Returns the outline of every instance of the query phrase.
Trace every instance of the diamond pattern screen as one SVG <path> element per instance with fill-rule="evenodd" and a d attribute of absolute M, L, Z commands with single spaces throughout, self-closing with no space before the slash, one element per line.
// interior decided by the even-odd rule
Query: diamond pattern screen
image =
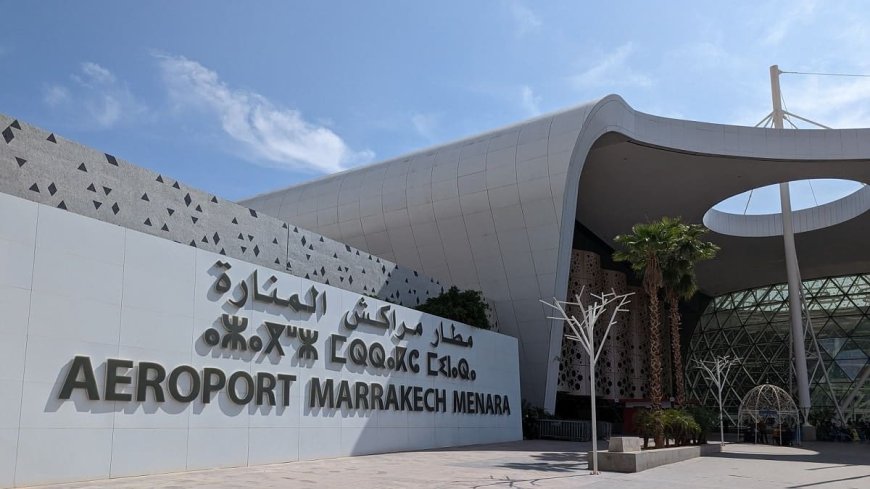
<path fill-rule="evenodd" d="M 0 144 L 0 192 L 9 194 L 138 231 L 320 282 L 407 306 L 414 307 L 439 294 L 450 285 L 351 246 L 190 187 L 167 176 L 134 165 L 118 157 L 89 148 L 0 114 L 0 127 L 3 140 Z"/>
<path fill-rule="evenodd" d="M 600 256 L 592 252 L 574 249 L 572 253 L 571 267 L 567 297 L 573 301 L 577 296 L 584 305 L 591 305 L 594 301 L 592 294 L 613 291 L 620 294 L 628 292 L 634 293 L 628 305 L 629 312 L 621 316 L 611 330 L 596 367 L 596 393 L 601 397 L 614 400 L 645 398 L 648 388 L 649 341 L 646 332 L 649 327 L 647 303 L 642 289 L 628 286 L 625 274 L 617 271 L 602 269 Z M 580 344 L 563 336 L 568 332 L 566 327 L 563 334 L 557 391 L 582 397 L 590 395 L 589 368 L 589 357 Z M 605 327 L 597 327 L 595 331 L 597 345 L 601 342 Z M 568 307 L 569 314 L 579 315 L 580 311 L 575 307 Z M 663 339 L 663 345 L 669 344 L 667 339 Z"/>
<path fill-rule="evenodd" d="M 700 370 L 692 367 L 692 359 L 707 360 L 718 355 L 732 355 L 740 358 L 742 362 L 734 367 L 723 393 L 726 412 L 735 421 L 741 397 L 758 384 L 770 383 L 782 387 L 797 400 L 791 366 L 790 329 L 787 284 L 780 284 L 731 293 L 715 298 L 704 312 L 691 339 L 686 373 L 691 399 L 712 408 L 717 407 L 714 391 L 707 383 Z M 836 397 L 846 416 L 870 415 L 870 383 L 867 379 L 870 366 L 870 274 L 863 274 L 803 281 L 803 287 L 811 321 L 818 343 L 821 362 L 811 338 L 807 339 L 806 350 L 813 408 L 834 408 Z M 824 378 L 826 370 L 830 383 L 830 389 Z"/>

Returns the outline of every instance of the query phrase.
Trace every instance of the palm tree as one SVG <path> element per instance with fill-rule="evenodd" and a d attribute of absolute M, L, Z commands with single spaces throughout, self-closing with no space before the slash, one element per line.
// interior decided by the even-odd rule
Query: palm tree
<path fill-rule="evenodd" d="M 633 270 L 643 277 L 642 282 L 643 288 L 649 300 L 650 332 L 650 350 L 649 395 L 653 409 L 659 409 L 663 398 L 662 385 L 662 364 L 661 325 L 659 291 L 663 287 L 662 265 L 669 255 L 674 242 L 673 235 L 675 228 L 671 219 L 666 217 L 662 220 L 633 225 L 631 234 L 615 236 L 615 242 L 623 248 L 615 252 L 613 256 L 614 260 L 628 262 Z"/>
<path fill-rule="evenodd" d="M 704 226 L 693 224 L 683 224 L 679 219 L 667 221 L 672 228 L 669 234 L 672 240 L 670 251 L 662 263 L 663 283 L 669 310 L 670 333 L 673 361 L 675 400 L 679 406 L 685 403 L 685 389 L 681 351 L 680 337 L 681 315 L 679 309 L 679 300 L 690 300 L 697 291 L 695 268 L 697 262 L 712 259 L 720 248 L 714 244 L 700 239 L 708 231 Z"/>

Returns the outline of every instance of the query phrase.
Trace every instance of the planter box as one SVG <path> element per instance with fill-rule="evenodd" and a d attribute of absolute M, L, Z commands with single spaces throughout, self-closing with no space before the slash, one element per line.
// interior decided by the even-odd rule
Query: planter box
<path fill-rule="evenodd" d="M 637 452 L 598 452 L 598 468 L 603 471 L 630 473 L 643 471 L 655 467 L 721 452 L 721 443 L 645 450 Z M 592 460 L 592 453 L 588 452 L 588 460 Z"/>

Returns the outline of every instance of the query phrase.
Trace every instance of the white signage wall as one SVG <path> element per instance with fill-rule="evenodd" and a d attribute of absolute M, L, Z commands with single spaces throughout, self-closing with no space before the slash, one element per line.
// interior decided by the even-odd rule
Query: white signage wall
<path fill-rule="evenodd" d="M 11 196 L 0 193 L 0 392 L 0 487 L 291 461 L 522 439 L 517 343 L 514 338 L 461 324 Z"/>

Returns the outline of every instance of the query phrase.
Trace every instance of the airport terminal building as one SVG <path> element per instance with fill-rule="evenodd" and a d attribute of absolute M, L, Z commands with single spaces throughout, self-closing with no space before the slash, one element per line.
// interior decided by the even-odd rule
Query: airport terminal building
<path fill-rule="evenodd" d="M 781 296 L 776 318 L 746 303 L 739 316 L 754 314 L 753 321 L 779 325 L 775 335 L 745 327 L 747 323 L 723 318 L 721 309 L 733 307 L 732 294 L 786 283 L 780 215 L 735 215 L 711 209 L 724 199 L 761 186 L 804 179 L 835 178 L 870 183 L 870 130 L 784 130 L 730 126 L 664 118 L 638 112 L 616 95 L 595 102 L 452 143 L 250 198 L 241 204 L 316 231 L 463 288 L 479 289 L 492 302 L 499 330 L 519 339 L 523 398 L 555 411 L 557 393 L 589 394 L 582 380 L 588 360 L 562 338 L 562 324 L 550 321 L 539 299 L 571 297 L 580 290 L 633 290 L 637 299 L 607 348 L 608 360 L 598 366 L 599 392 L 612 399 L 643 399 L 646 387 L 645 309 L 637 281 L 628 270 L 612 262 L 613 238 L 638 223 L 665 216 L 681 216 L 686 222 L 704 224 L 713 231 L 707 237 L 722 248 L 716 259 L 698 266 L 700 293 L 693 303 L 684 305 L 683 345 L 698 349 L 682 356 L 692 359 L 753 345 L 749 362 L 775 366 L 742 368 L 734 387 L 781 381 L 788 377 L 788 312 Z M 842 199 L 793 213 L 802 278 L 809 281 L 862 274 L 869 272 L 870 186 Z M 838 288 L 830 294 L 850 299 L 822 306 L 822 295 L 809 302 L 818 336 L 837 345 L 822 349 L 824 363 L 840 387 L 841 402 L 851 396 L 851 408 L 858 409 L 857 399 L 870 397 L 868 294 L 865 278 L 859 276 L 858 283 Z M 704 381 L 697 372 L 689 374 L 697 399 L 711 403 Z M 830 316 L 849 316 L 848 327 L 826 327 Z M 717 330 L 721 327 L 741 330 L 739 341 Z M 830 394 L 815 393 L 818 402 L 831 406 Z M 737 387 L 729 392 L 732 407 L 743 391 Z M 823 372 L 810 366 L 817 384 Z M 820 282 L 808 282 L 813 291 Z"/>
<path fill-rule="evenodd" d="M 693 359 L 738 349 L 746 359 L 729 390 L 731 406 L 744 390 L 764 381 L 788 386 L 788 322 L 780 215 L 736 216 L 711 209 L 727 197 L 776 182 L 832 177 L 870 183 L 870 130 L 782 130 L 730 126 L 662 118 L 638 112 L 614 94 L 594 102 L 473 137 L 233 203 L 10 117 L 0 114 L 0 299 L 6 315 L 0 347 L 0 387 L 13 398 L 0 409 L 0 487 L 514 440 L 519 439 L 522 401 L 557 412 L 589 394 L 588 361 L 539 301 L 604 290 L 635 291 L 629 311 L 614 328 L 598 368 L 596 392 L 613 402 L 642 402 L 646 396 L 649 357 L 646 300 L 633 273 L 611 259 L 615 237 L 637 223 L 667 215 L 706 225 L 722 252 L 697 270 L 701 293 L 682 307 L 684 357 Z M 820 368 L 813 370 L 814 404 L 846 406 L 856 413 L 866 412 L 870 389 L 870 253 L 870 189 L 866 187 L 837 201 L 795 212 L 796 241 L 809 308 L 821 348 Z M 412 309 L 452 286 L 482 291 L 498 331 L 484 331 Z M 707 385 L 695 372 L 685 372 L 693 399 L 709 404 Z M 829 372 L 836 389 L 819 388 L 822 372 Z"/>

